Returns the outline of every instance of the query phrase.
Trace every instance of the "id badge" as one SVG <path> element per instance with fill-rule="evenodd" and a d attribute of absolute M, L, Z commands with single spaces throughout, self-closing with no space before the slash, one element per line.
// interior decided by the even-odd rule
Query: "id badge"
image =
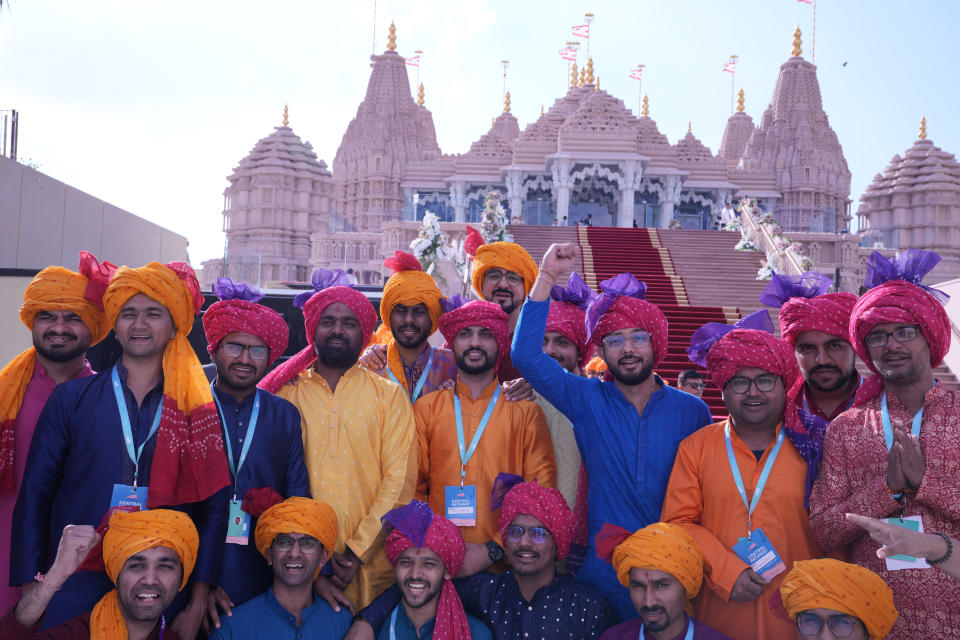
<path fill-rule="evenodd" d="M 785 570 L 785 565 L 773 546 L 761 529 L 758 528 L 752 532 L 750 539 L 742 538 L 734 545 L 732 549 L 740 559 L 748 564 L 758 574 L 769 582 L 773 578 Z"/>
<path fill-rule="evenodd" d="M 250 518 L 250 514 L 242 510 L 242 501 L 229 500 L 229 519 L 226 538 L 226 543 L 242 545 L 247 545 L 249 541 Z"/>
<path fill-rule="evenodd" d="M 910 569 L 925 569 L 930 567 L 925 558 L 911 556 L 902 554 L 898 554 L 885 559 L 887 571 Z M 909 516 L 904 518 L 892 517 L 883 519 L 881 521 L 913 531 L 924 533 L 921 516 Z"/>
<path fill-rule="evenodd" d="M 476 491 L 476 485 L 470 485 L 460 486 L 445 486 L 445 517 L 457 526 L 467 527 L 476 525 L 477 508 Z"/>
<path fill-rule="evenodd" d="M 135 488 L 131 485 L 114 484 L 110 505 L 110 508 L 122 507 L 123 511 L 147 510 L 148 486 L 139 486 Z"/>

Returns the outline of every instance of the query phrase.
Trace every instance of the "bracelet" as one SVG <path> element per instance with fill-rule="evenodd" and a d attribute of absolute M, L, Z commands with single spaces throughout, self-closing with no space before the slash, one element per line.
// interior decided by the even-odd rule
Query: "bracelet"
<path fill-rule="evenodd" d="M 947 534 L 940 532 L 931 532 L 931 535 L 935 535 L 941 537 L 947 545 L 947 550 L 944 556 L 936 560 L 928 559 L 927 562 L 931 565 L 938 565 L 944 563 L 952 556 L 953 546 L 951 538 Z"/>
<path fill-rule="evenodd" d="M 46 580 L 44 575 L 38 571 L 36 575 L 34 576 L 34 580 L 39 583 L 43 584 L 49 587 L 55 591 L 60 591 L 63 586 L 55 586 L 51 583 Z"/>
<path fill-rule="evenodd" d="M 538 272 L 538 276 L 541 275 L 545 275 L 549 277 L 556 284 L 558 277 L 546 269 L 540 268 Z"/>

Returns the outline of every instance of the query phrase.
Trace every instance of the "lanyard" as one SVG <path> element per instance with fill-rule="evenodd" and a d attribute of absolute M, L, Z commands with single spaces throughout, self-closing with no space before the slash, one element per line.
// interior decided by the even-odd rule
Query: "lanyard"
<path fill-rule="evenodd" d="M 752 533 L 752 514 L 757 506 L 774 463 L 785 438 L 786 427 L 782 426 L 775 443 L 762 470 L 750 502 L 748 503 L 745 489 L 737 461 L 734 452 L 730 434 L 730 425 L 728 420 L 724 432 L 728 459 L 736 487 L 744 504 L 748 511 L 748 541 Z"/>
<path fill-rule="evenodd" d="M 162 397 L 155 415 L 149 433 L 136 451 L 134 449 L 132 430 L 127 406 L 116 365 L 112 370 L 111 378 L 120 417 L 123 436 L 128 454 L 135 467 L 134 474 L 133 488 L 137 489 L 139 466 L 139 460 L 146 444 L 158 431 L 161 419 L 163 404 Z"/>
<path fill-rule="evenodd" d="M 434 353 L 434 349 L 431 345 L 428 360 L 420 377 L 414 389 L 412 396 L 408 393 L 408 396 L 411 400 L 413 402 L 419 398 L 432 366 Z M 386 371 L 389 379 L 400 386 L 407 393 L 407 390 L 399 381 L 387 365 Z"/>
<path fill-rule="evenodd" d="M 465 448 L 465 440 L 462 417 L 461 405 L 459 397 L 454 392 L 454 406 L 459 450 L 461 462 L 461 486 L 462 488 L 465 476 L 465 466 L 474 453 L 500 395 L 500 388 L 498 384 L 491 400 L 488 404 L 470 444 L 469 448 Z"/>
<path fill-rule="evenodd" d="M 398 613 L 399 607 L 402 605 L 398 605 L 394 609 L 391 616 L 390 621 L 390 640 L 396 640 L 395 629 L 395 625 Z"/>
<path fill-rule="evenodd" d="M 687 616 L 687 631 L 685 635 L 684 640 L 693 640 L 694 636 L 694 624 L 692 619 Z M 638 640 L 644 640 L 644 626 L 642 623 L 639 632 Z M 392 636 L 390 640 L 394 640 Z"/>
<path fill-rule="evenodd" d="M 239 459 L 235 468 L 234 463 L 231 439 L 226 427 L 226 419 L 220 402 L 214 387 L 215 382 L 211 382 L 211 391 L 217 407 L 223 427 L 224 439 L 230 472 L 234 480 L 234 489 L 233 502 L 236 502 L 236 496 L 239 472 L 247 456 L 252 443 L 257 424 L 260 406 L 260 389 L 255 390 L 255 397 L 251 417 Z"/>
<path fill-rule="evenodd" d="M 887 398 L 887 392 L 884 391 L 881 402 L 881 416 L 884 432 L 887 450 L 889 451 L 892 447 L 893 441 L 893 432 L 889 412 Z M 919 435 L 924 411 L 922 406 L 919 411 L 914 416 L 912 420 L 911 431 L 911 435 L 915 436 Z"/>
<path fill-rule="evenodd" d="M 803 409 L 806 413 L 814 415 L 809 406 L 807 398 L 806 390 L 804 389 L 801 394 L 803 405 Z M 852 406 L 856 396 L 855 392 L 848 400 L 844 409 L 844 411 L 849 410 Z M 863 377 L 859 376 L 858 388 L 863 382 Z M 823 417 L 827 417 L 825 413 Z"/>

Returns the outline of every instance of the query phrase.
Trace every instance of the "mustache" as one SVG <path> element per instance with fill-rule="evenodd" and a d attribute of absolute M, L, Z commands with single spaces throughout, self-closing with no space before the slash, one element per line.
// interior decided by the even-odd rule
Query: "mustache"
<path fill-rule="evenodd" d="M 664 607 L 658 607 L 642 607 L 638 610 L 640 614 L 648 613 L 652 614 L 653 613 L 661 613 L 665 614 L 666 612 Z"/>
<path fill-rule="evenodd" d="M 492 293 L 491 295 L 495 295 L 499 293 L 503 293 L 513 297 L 513 293 L 510 289 L 502 288 L 495 288 Z"/>
<path fill-rule="evenodd" d="M 838 373 L 842 373 L 840 369 L 833 365 L 819 365 L 814 367 L 811 371 L 811 373 L 815 373 L 823 371 L 833 371 Z"/>

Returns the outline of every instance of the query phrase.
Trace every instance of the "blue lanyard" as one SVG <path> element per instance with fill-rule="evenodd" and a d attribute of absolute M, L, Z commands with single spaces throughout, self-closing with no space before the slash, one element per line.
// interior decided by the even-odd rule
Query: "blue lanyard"
<path fill-rule="evenodd" d="M 414 389 L 412 396 L 408 393 L 408 396 L 411 400 L 413 402 L 419 398 L 432 366 L 434 353 L 434 349 L 431 345 L 428 360 L 420 377 Z M 386 369 L 387 373 L 389 379 L 403 388 L 404 392 L 407 393 L 407 389 L 399 381 L 391 370 L 390 371 L 389 364 Z"/>
<path fill-rule="evenodd" d="M 465 448 L 465 440 L 460 399 L 454 391 L 454 406 L 459 450 L 461 462 L 461 487 L 463 484 L 465 475 L 465 466 L 474 453 L 500 395 L 500 388 L 498 384 L 492 398 L 488 404 L 470 444 L 469 448 Z"/>
<path fill-rule="evenodd" d="M 747 500 L 745 488 L 734 452 L 730 432 L 730 424 L 728 420 L 724 432 L 728 459 L 736 487 L 744 504 L 748 511 L 748 533 L 747 537 L 749 540 L 752 533 L 752 514 L 757 506 L 777 456 L 785 438 L 786 426 L 781 426 L 775 444 L 769 454 L 754 491 L 751 501 Z"/>
<path fill-rule="evenodd" d="M 231 474 L 234 480 L 234 490 L 233 501 L 236 502 L 236 496 L 239 470 L 241 469 L 249 451 L 257 425 L 260 406 L 260 389 L 255 390 L 255 398 L 250 421 L 239 459 L 235 468 L 234 464 L 231 439 L 226 427 L 226 419 L 220 401 L 214 388 L 215 380 L 210 386 L 220 417 L 223 429 L 225 446 L 226 444 L 228 463 Z"/>
<path fill-rule="evenodd" d="M 393 611 L 390 620 L 390 640 L 396 640 L 395 629 L 395 625 L 398 613 L 399 607 L 402 605 L 397 605 Z"/>
<path fill-rule="evenodd" d="M 881 415 L 887 449 L 888 451 L 892 448 L 893 440 L 893 432 L 889 413 L 886 389 L 882 395 L 881 406 Z M 924 409 L 922 406 L 912 419 L 911 431 L 911 435 L 916 436 L 920 433 Z"/>
<path fill-rule="evenodd" d="M 687 631 L 685 635 L 684 640 L 693 640 L 694 636 L 694 624 L 692 619 L 687 616 Z M 644 626 L 642 623 L 639 632 L 638 640 L 644 640 Z M 391 640 L 394 640 L 392 636 L 391 635 Z"/>
<path fill-rule="evenodd" d="M 121 422 L 122 431 L 128 454 L 135 467 L 134 474 L 133 488 L 137 489 L 139 466 L 139 460 L 146 444 L 158 431 L 161 419 L 163 404 L 162 397 L 155 415 L 149 433 L 135 452 L 131 425 L 127 406 L 119 376 L 117 366 L 113 367 L 111 375 L 112 382 Z"/>

